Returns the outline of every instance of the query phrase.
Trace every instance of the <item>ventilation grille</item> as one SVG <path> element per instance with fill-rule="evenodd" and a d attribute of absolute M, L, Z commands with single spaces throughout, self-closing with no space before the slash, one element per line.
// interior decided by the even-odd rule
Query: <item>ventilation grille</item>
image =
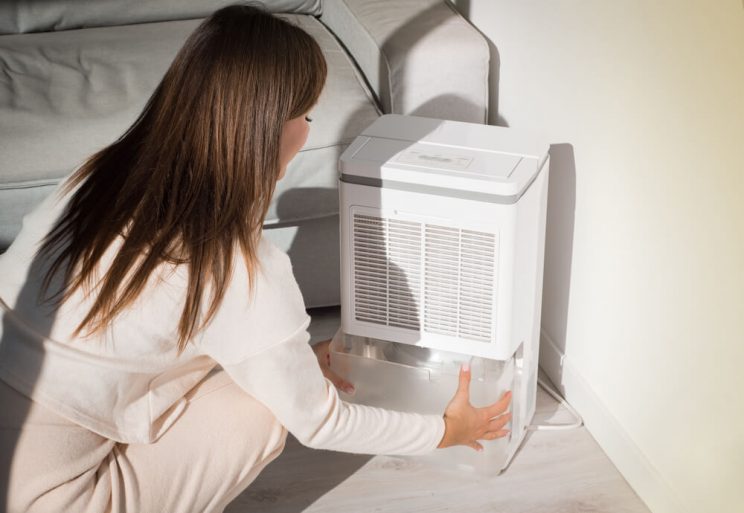
<path fill-rule="evenodd" d="M 397 327 L 419 330 L 419 319 L 421 262 L 421 224 L 398 220 L 385 219 L 364 215 L 354 214 L 354 263 L 355 315 L 358 320 Z"/>
<path fill-rule="evenodd" d="M 478 340 L 490 341 L 492 328 L 493 264 L 495 252 L 495 238 L 493 234 L 432 225 L 425 225 L 425 287 L 424 292 L 425 302 L 424 331 Z"/>
<path fill-rule="evenodd" d="M 493 290 L 496 247 L 495 234 L 372 216 L 355 213 L 353 217 L 353 244 L 354 304 L 355 318 L 360 321 L 481 341 L 490 341 L 493 330 Z M 420 314 L 423 294 L 423 316 Z"/>

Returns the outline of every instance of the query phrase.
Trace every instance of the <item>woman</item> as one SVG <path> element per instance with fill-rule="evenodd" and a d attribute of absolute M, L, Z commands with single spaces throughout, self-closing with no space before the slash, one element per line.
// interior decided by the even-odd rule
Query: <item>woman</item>
<path fill-rule="evenodd" d="M 458 390 L 443 416 L 406 413 L 344 403 L 332 385 L 350 385 L 327 368 L 328 340 L 310 349 L 307 331 L 309 320 L 287 256 L 262 237 L 262 225 L 277 181 L 307 139 L 309 114 L 324 86 L 327 65 L 316 42 L 300 29 L 255 7 L 233 6 L 214 12 L 186 41 L 138 119 L 121 138 L 92 157 L 24 220 L 23 230 L 0 260 L 0 403 L 3 485 L 8 511 L 127 511 L 146 512 L 221 511 L 282 451 L 288 429 L 306 446 L 366 454 L 418 454 L 460 443 L 478 449 L 478 441 L 506 435 L 508 396 L 490 407 L 473 409 L 468 400 L 469 371 L 462 370 Z"/>

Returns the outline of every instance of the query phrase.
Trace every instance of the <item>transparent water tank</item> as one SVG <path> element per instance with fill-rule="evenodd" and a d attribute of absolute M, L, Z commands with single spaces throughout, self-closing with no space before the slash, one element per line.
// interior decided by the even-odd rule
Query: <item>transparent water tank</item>
<path fill-rule="evenodd" d="M 442 415 L 458 387 L 460 365 L 470 361 L 471 369 L 470 401 L 473 406 L 483 407 L 498 401 L 507 390 L 512 390 L 513 397 L 523 396 L 522 389 L 531 376 L 525 376 L 519 358 L 520 351 L 516 352 L 514 358 L 506 360 L 496 360 L 347 334 L 339 331 L 332 341 L 330 349 L 331 369 L 355 384 L 354 394 L 339 393 L 341 398 L 349 402 L 399 411 Z M 426 455 L 397 457 L 428 463 L 451 470 L 465 470 L 488 476 L 498 474 L 507 466 L 523 436 L 525 416 L 513 411 L 513 418 L 504 428 L 513 431 L 510 435 L 494 440 L 479 440 L 485 449 L 480 453 L 467 446 L 456 446 L 436 450 Z"/>

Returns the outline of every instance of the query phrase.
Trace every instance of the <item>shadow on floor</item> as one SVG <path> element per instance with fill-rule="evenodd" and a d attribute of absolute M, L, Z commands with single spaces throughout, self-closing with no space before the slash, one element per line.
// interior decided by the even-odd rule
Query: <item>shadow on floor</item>
<path fill-rule="evenodd" d="M 334 451 L 317 450 L 308 448 L 300 444 L 295 437 L 290 434 L 287 438 L 285 449 L 279 457 L 268 466 L 247 489 L 230 504 L 224 513 L 298 513 L 305 510 L 329 491 L 335 488 L 365 465 L 374 456 L 343 453 Z"/>

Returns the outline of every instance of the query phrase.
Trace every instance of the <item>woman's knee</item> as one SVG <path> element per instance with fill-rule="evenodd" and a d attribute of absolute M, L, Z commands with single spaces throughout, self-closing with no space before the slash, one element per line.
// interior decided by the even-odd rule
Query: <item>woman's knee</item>
<path fill-rule="evenodd" d="M 224 389 L 221 393 L 227 395 L 225 405 L 230 404 L 231 415 L 223 417 L 223 427 L 234 436 L 239 437 L 240 445 L 246 448 L 256 460 L 261 461 L 267 458 L 278 456 L 284 448 L 288 434 L 286 429 L 272 412 L 262 403 L 235 385 Z"/>
<path fill-rule="evenodd" d="M 244 463 L 257 463 L 269 457 L 276 457 L 284 448 L 288 434 L 286 429 L 268 408 L 233 382 L 221 371 L 208 379 L 202 388 L 190 398 L 190 403 L 185 412 L 184 419 L 188 418 L 190 427 L 199 429 L 223 442 L 219 442 Z"/>

